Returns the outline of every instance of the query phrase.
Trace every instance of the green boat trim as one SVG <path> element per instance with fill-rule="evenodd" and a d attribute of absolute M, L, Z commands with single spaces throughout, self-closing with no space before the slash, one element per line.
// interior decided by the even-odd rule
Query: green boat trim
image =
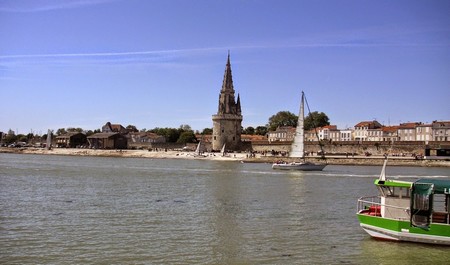
<path fill-rule="evenodd" d="M 358 213 L 357 215 L 360 222 L 360 226 L 368 233 L 372 236 L 381 239 L 427 243 L 445 245 L 450 245 L 450 226 L 446 224 L 440 224 L 432 223 L 428 231 L 420 228 L 411 226 L 410 222 L 406 220 L 398 220 L 367 215 Z"/>

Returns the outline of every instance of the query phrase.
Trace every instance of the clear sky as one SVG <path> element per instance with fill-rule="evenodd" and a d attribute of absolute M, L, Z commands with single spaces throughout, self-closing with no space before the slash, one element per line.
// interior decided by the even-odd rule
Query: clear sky
<path fill-rule="evenodd" d="M 134 125 L 139 129 L 161 127 L 177 127 L 186 123 L 196 130 L 212 127 L 212 115 L 216 113 L 228 51 L 230 49 L 234 88 L 241 97 L 244 127 L 265 125 L 272 114 L 285 110 L 298 114 L 301 89 L 305 91 L 311 110 L 327 113 L 331 123 L 341 128 L 351 127 L 361 121 L 375 119 L 388 126 L 410 121 L 430 122 L 434 120 L 450 120 L 450 0 L 284 0 L 0 0 L 0 131 L 6 132 L 11 129 L 19 133 L 45 134 L 48 129 L 79 127 L 88 130 L 98 129 L 107 122 Z"/>

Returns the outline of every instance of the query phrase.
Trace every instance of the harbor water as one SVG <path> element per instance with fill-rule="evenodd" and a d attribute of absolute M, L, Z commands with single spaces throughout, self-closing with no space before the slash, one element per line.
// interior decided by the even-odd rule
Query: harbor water
<path fill-rule="evenodd" d="M 43 155 L 0 154 L 0 264 L 397 264 L 448 264 L 450 257 L 450 247 L 373 240 L 360 228 L 355 214 L 358 197 L 377 194 L 373 182 L 381 170 L 381 166 L 328 166 L 321 172 L 289 172 L 272 170 L 270 164 L 255 164 L 201 160 L 93 157 Z M 450 170 L 446 168 L 389 167 L 386 174 L 392 178 L 411 179 L 423 177 L 450 179 Z"/>

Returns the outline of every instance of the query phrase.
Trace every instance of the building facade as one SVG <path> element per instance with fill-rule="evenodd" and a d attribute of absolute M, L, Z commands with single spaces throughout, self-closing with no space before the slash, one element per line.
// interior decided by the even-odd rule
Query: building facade
<path fill-rule="evenodd" d="M 418 122 L 412 122 L 410 123 L 401 123 L 398 128 L 398 140 L 401 141 L 415 141 L 416 139 L 416 127 L 422 124 Z"/>
<path fill-rule="evenodd" d="M 212 147 L 213 150 L 221 150 L 224 145 L 227 150 L 239 150 L 241 146 L 241 130 L 243 117 L 241 111 L 240 100 L 239 93 L 235 101 L 235 92 L 233 84 L 230 60 L 230 55 L 229 53 L 226 65 L 222 87 L 220 92 L 218 110 L 217 114 L 212 116 L 213 124 Z"/>
<path fill-rule="evenodd" d="M 345 130 L 340 130 L 340 141 L 352 141 L 353 139 L 353 130 L 351 129 L 343 129 Z"/>
<path fill-rule="evenodd" d="M 74 148 L 83 146 L 87 145 L 87 137 L 84 133 L 76 132 L 70 132 L 63 135 L 57 136 L 56 139 L 56 143 L 57 147 L 72 148 Z"/>
<path fill-rule="evenodd" d="M 432 140 L 432 125 L 430 124 L 423 124 L 419 125 L 415 128 L 416 132 L 415 134 L 416 136 L 416 141 L 423 141 L 427 142 Z"/>
<path fill-rule="evenodd" d="M 450 141 L 450 122 L 448 121 L 434 121 L 432 124 L 433 140 L 436 141 Z"/>
<path fill-rule="evenodd" d="M 354 140 L 359 141 L 367 141 L 369 136 L 369 130 L 372 130 L 372 136 L 377 137 L 378 137 L 379 131 L 374 129 L 379 129 L 383 126 L 380 123 L 375 120 L 373 121 L 365 121 L 361 122 L 354 126 L 355 130 L 354 131 Z"/>
<path fill-rule="evenodd" d="M 293 141 L 294 139 L 295 132 L 296 128 L 291 126 L 280 126 L 282 127 L 278 127 L 275 131 L 271 131 L 267 133 L 267 138 L 269 142 L 284 141 Z"/>

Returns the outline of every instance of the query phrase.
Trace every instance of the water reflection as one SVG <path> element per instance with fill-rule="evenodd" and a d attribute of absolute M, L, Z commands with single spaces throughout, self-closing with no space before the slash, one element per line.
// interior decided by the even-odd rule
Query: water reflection
<path fill-rule="evenodd" d="M 362 263 L 367 264 L 401 265 L 404 264 L 445 264 L 438 261 L 444 262 L 450 260 L 450 255 L 448 247 L 404 242 L 393 242 L 374 239 L 367 236 L 362 240 L 361 245 L 362 250 L 361 254 L 358 258 Z"/>
<path fill-rule="evenodd" d="M 213 247 L 213 252 L 216 260 L 223 264 L 230 264 L 237 263 L 240 256 L 241 242 L 243 242 L 242 234 L 239 221 L 243 207 L 239 198 L 242 192 L 240 189 L 239 181 L 233 176 L 221 177 L 223 176 L 212 177 L 212 185 L 209 187 L 213 190 L 214 206 L 214 212 L 212 218 L 212 224 L 217 240 Z"/>

